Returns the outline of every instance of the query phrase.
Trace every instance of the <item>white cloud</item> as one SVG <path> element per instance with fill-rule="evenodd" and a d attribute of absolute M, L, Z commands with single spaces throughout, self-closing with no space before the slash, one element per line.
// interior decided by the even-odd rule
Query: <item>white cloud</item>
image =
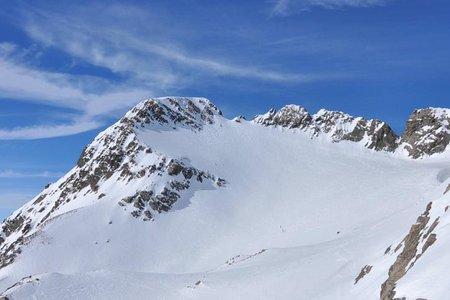
<path fill-rule="evenodd" d="M 29 173 L 19 172 L 11 170 L 3 170 L 5 171 L 0 171 L 0 178 L 58 178 L 62 176 L 63 176 L 63 174 L 59 172 L 55 172 L 45 171 L 34 173 Z"/>
<path fill-rule="evenodd" d="M 16 50 L 16 45 L 11 43 L 5 42 L 1 42 L 0 45 L 0 55 L 5 56 L 3 55 L 8 55 L 14 52 L 15 48 Z"/>
<path fill-rule="evenodd" d="M 200 45 L 194 53 L 179 45 L 180 41 L 174 42 L 167 38 L 160 37 L 169 29 L 155 26 L 157 33 L 150 25 L 145 28 L 144 33 L 130 28 L 142 26 L 132 22 L 134 16 L 124 17 L 119 21 L 124 23 L 108 22 L 109 18 L 114 18 L 109 13 L 117 13 L 119 9 L 116 5 L 114 9 L 104 12 L 101 17 L 82 14 L 78 14 L 76 10 L 69 16 L 62 17 L 58 15 L 35 10 L 35 15 L 26 14 L 24 30 L 35 40 L 49 46 L 60 48 L 74 56 L 98 66 L 105 67 L 115 72 L 131 75 L 133 79 L 154 87 L 166 88 L 176 88 L 182 85 L 191 83 L 187 77 L 203 78 L 201 76 L 228 76 L 268 81 L 301 83 L 339 77 L 339 74 L 316 73 L 288 73 L 272 70 L 261 65 L 257 66 L 231 62 L 226 58 L 211 57 L 204 53 L 208 45 Z M 145 18 L 151 22 L 152 16 L 141 13 L 141 18 Z M 131 10 L 129 6 L 123 6 L 123 11 Z"/>
<path fill-rule="evenodd" d="M 303 11 L 307 10 L 314 6 L 323 8 L 328 9 L 334 9 L 346 7 L 362 8 L 380 5 L 384 4 L 388 1 L 393 1 L 391 0 L 275 0 L 272 4 L 270 15 L 273 16 L 285 16 L 290 14 L 294 12 Z"/>
<path fill-rule="evenodd" d="M 97 94 L 85 92 L 82 86 L 92 86 L 93 78 L 76 77 L 65 74 L 40 71 L 1 56 L 0 58 L 0 98 L 4 98 L 41 103 L 57 107 L 69 108 L 77 112 L 66 122 L 55 124 L 45 124 L 7 129 L 0 129 L 0 140 L 25 139 L 35 139 L 56 137 L 72 135 L 95 129 L 102 126 L 104 122 L 98 121 L 98 117 L 109 115 L 128 108 L 139 101 L 153 95 L 152 91 L 118 85 L 112 89 L 112 84 L 99 81 L 98 87 L 101 91 Z"/>
<path fill-rule="evenodd" d="M 13 60 L 0 56 L 0 99 L 5 98 L 38 103 L 75 110 L 77 114 L 64 124 L 40 125 L 7 129 L 0 129 L 0 140 L 13 139 L 35 139 L 56 137 L 72 135 L 95 129 L 103 125 L 97 118 L 128 110 L 135 103 L 150 97 L 165 94 L 166 89 L 162 89 L 155 86 L 148 87 L 144 84 L 140 87 L 128 86 L 124 84 L 114 86 L 112 83 L 95 78 L 48 72 L 37 70 Z M 223 64 L 208 60 L 192 58 L 178 52 L 167 49 L 152 49 L 161 52 L 161 56 L 165 56 L 195 68 L 202 68 L 210 71 L 214 70 L 216 74 L 231 75 L 231 74 L 267 80 L 304 82 L 324 79 L 319 75 L 288 75 L 270 71 L 260 72 L 254 69 L 247 69 Z M 170 81 L 167 77 L 163 78 L 152 78 L 152 86 L 155 82 L 164 86 Z M 87 87 L 99 91 L 96 93 L 86 91 Z M 106 66 L 109 60 L 103 57 Z M 341 75 L 329 75 L 329 77 L 338 77 Z M 145 49 L 145 44 L 140 46 Z"/>
<path fill-rule="evenodd" d="M 72 124 L 46 125 L 39 125 L 23 127 L 18 127 L 10 129 L 0 129 L 0 140 L 26 140 L 48 138 L 66 136 L 73 135 L 95 129 L 103 125 L 102 123 L 91 120 L 86 121 L 76 122 Z"/>
<path fill-rule="evenodd" d="M 53 124 L 39 124 L 34 126 L 0 129 L 0 139 L 33 139 L 55 137 L 75 134 L 94 129 L 102 125 L 101 119 L 112 114 L 122 113 L 138 102 L 146 98 L 168 94 L 176 94 L 181 89 L 195 85 L 204 80 L 224 76 L 272 82 L 299 83 L 341 78 L 344 74 L 326 73 L 285 73 L 264 66 L 222 57 L 208 55 L 207 45 L 196 45 L 195 51 L 182 45 L 182 40 L 174 38 L 170 33 L 170 27 L 161 24 L 161 20 L 144 11 L 129 6 L 113 5 L 102 9 L 102 14 L 98 15 L 95 9 L 89 11 L 74 7 L 67 11 L 58 14 L 28 6 L 21 12 L 19 25 L 37 43 L 46 47 L 53 47 L 63 51 L 81 62 L 108 69 L 122 78 L 119 83 L 96 77 L 65 74 L 40 70 L 30 64 L 28 60 L 32 54 L 10 43 L 0 43 L 0 98 L 41 103 L 57 107 L 68 108 L 76 112 L 75 116 L 66 122 Z"/>
<path fill-rule="evenodd" d="M 79 90 L 70 86 L 68 82 L 68 76 L 61 74 L 50 73 L 42 71 L 37 71 L 17 64 L 0 57 L 0 76 L 2 79 L 0 82 L 0 96 L 7 98 L 21 99 L 38 101 L 57 106 L 76 108 L 80 107 L 80 103 L 85 101 L 83 93 Z"/>
<path fill-rule="evenodd" d="M 272 9 L 271 10 L 271 16 L 283 16 L 288 14 L 288 10 L 290 6 L 291 2 L 291 0 L 277 0 L 273 5 Z"/>
<path fill-rule="evenodd" d="M 0 91 L 0 97 L 28 101 L 38 102 L 54 106 L 70 108 L 83 112 L 85 112 L 91 116 L 100 115 L 116 111 L 149 96 L 152 91 L 129 87 L 125 85 L 115 85 L 110 82 L 88 77 L 78 76 L 74 76 L 66 74 L 42 71 L 37 70 L 13 60 L 0 56 Z M 90 110 L 97 102 L 101 108 L 97 114 L 95 110 Z M 100 91 L 96 93 L 84 91 L 86 87 Z"/>

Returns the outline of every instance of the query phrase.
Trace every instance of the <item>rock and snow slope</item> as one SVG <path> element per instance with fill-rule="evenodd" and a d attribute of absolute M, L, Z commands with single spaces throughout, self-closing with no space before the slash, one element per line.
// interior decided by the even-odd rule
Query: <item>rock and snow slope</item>
<path fill-rule="evenodd" d="M 200 299 L 399 299 L 444 299 L 450 292 L 446 280 L 450 263 L 449 215 L 450 192 L 444 193 L 450 183 L 450 110 L 427 109 L 414 112 L 402 137 L 397 136 L 386 123 L 323 110 L 311 116 L 304 108 L 291 105 L 247 121 L 243 119 L 227 120 L 211 102 L 203 98 L 159 98 L 145 101 L 134 108 L 117 123 L 99 135 L 83 152 L 76 166 L 66 175 L 17 211 L 2 224 L 0 252 L 0 289 L 8 299 Z"/>

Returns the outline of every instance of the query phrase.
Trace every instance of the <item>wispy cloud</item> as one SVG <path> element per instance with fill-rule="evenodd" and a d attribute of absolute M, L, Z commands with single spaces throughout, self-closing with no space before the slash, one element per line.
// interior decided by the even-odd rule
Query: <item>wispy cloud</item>
<path fill-rule="evenodd" d="M 277 82 L 295 82 L 300 83 L 335 78 L 341 74 L 319 73 L 289 73 L 272 70 L 262 65 L 243 65 L 231 62 L 226 58 L 212 57 L 197 50 L 195 54 L 171 40 L 155 38 L 151 39 L 145 37 L 149 34 L 138 32 L 109 23 L 105 24 L 98 18 L 87 15 L 78 15 L 75 10 L 71 16 L 62 16 L 34 9 L 34 15 L 26 14 L 25 31 L 34 39 L 48 46 L 60 48 L 74 56 L 98 66 L 108 68 L 114 72 L 127 74 L 142 84 L 150 84 L 165 88 L 172 88 L 189 83 L 187 77 L 216 76 L 227 76 Z M 118 10 L 106 10 L 102 19 L 113 18 L 107 14 Z M 127 19 L 133 25 L 138 25 Z M 150 35 L 156 35 L 152 31 Z M 125 11 L 130 8 L 124 7 Z"/>
<path fill-rule="evenodd" d="M 141 100 L 141 98 L 153 93 L 149 88 L 144 89 L 131 86 L 124 84 L 114 84 L 107 80 L 91 76 L 75 75 L 39 70 L 23 63 L 13 56 L 0 52 L 0 91 L 0 97 L 26 101 L 31 101 L 56 106 L 69 108 L 84 112 L 91 116 L 100 115 L 114 111 L 128 106 L 132 103 Z M 97 106 L 93 103 L 98 103 L 102 109 L 98 110 L 90 110 Z M 14 45 L 6 46 L 11 49 L 15 49 Z M 132 99 L 127 98 L 139 97 Z"/>
<path fill-rule="evenodd" d="M 326 9 L 335 9 L 347 7 L 361 8 L 365 8 L 373 6 L 377 6 L 382 5 L 391 0 L 277 0 L 272 2 L 272 6 L 270 12 L 270 16 L 285 16 L 297 12 L 307 11 L 313 7 L 320 7 Z"/>
<path fill-rule="evenodd" d="M 53 122 L 56 124 L 37 124 L 33 126 L 0 129 L 0 139 L 36 139 L 71 135 L 94 129 L 103 125 L 102 119 L 112 114 L 122 113 L 132 105 L 148 97 L 175 94 L 185 88 L 191 88 L 200 82 L 225 77 L 275 83 L 297 84 L 348 77 L 346 74 L 322 71 L 318 72 L 303 72 L 292 73 L 275 69 L 262 62 L 249 63 L 247 59 L 210 53 L 205 45 L 186 45 L 180 37 L 185 33 L 172 33 L 170 23 L 144 10 L 127 5 L 108 5 L 102 8 L 102 15 L 97 15 L 96 9 L 90 10 L 69 6 L 59 11 L 51 11 L 30 5 L 26 5 L 19 9 L 17 26 L 22 28 L 34 42 L 44 49 L 57 49 L 69 55 L 75 61 L 106 69 L 122 79 L 118 81 L 91 76 L 73 75 L 40 69 L 39 64 L 30 63 L 28 52 L 11 43 L 0 43 L 0 98 L 15 99 L 19 101 L 30 101 L 58 107 L 68 108 L 75 111 L 74 117 L 64 122 Z"/>
<path fill-rule="evenodd" d="M 62 174 L 64 173 L 56 172 L 45 171 L 34 173 L 30 173 L 20 172 L 12 170 L 2 170 L 4 171 L 0 171 L 0 178 L 58 178 L 64 175 Z"/>
<path fill-rule="evenodd" d="M 76 112 L 65 122 L 54 124 L 45 124 L 5 129 L 0 129 L 0 140 L 25 139 L 37 139 L 73 135 L 101 127 L 104 123 L 98 118 L 126 108 L 140 100 L 153 95 L 153 91 L 119 85 L 114 87 L 110 83 L 97 80 L 98 93 L 88 92 L 82 88 L 87 86 L 92 87 L 93 78 L 36 70 L 0 53 L 0 98 L 16 99 L 22 101 L 30 101 L 58 107 L 70 108 Z M 10 50 L 15 47 L 9 46 Z"/>
<path fill-rule="evenodd" d="M 288 15 L 289 8 L 292 3 L 290 2 L 293 0 L 276 0 L 273 5 L 271 9 L 270 14 L 272 16 L 283 16 Z"/>
<path fill-rule="evenodd" d="M 103 125 L 101 122 L 90 120 L 92 121 L 88 121 L 76 122 L 72 124 L 46 125 L 39 125 L 24 127 L 18 127 L 10 129 L 0 129 L 0 140 L 26 140 L 48 138 L 73 135 L 95 129 Z"/>
<path fill-rule="evenodd" d="M 31 101 L 37 101 L 53 105 L 74 108 L 80 107 L 80 102 L 85 102 L 85 97 L 81 91 L 69 85 L 69 79 L 67 75 L 46 72 L 44 71 L 37 71 L 6 59 L 0 57 L 0 76 L 2 79 L 0 82 L 0 97 Z"/>

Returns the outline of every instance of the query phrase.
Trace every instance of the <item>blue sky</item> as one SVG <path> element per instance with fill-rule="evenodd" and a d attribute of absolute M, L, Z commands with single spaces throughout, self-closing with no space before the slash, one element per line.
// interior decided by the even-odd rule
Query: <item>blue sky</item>
<path fill-rule="evenodd" d="M 148 97 L 170 95 L 204 96 L 216 103 L 229 118 L 241 114 L 249 117 L 289 103 L 301 104 L 313 113 L 323 107 L 365 117 L 384 119 L 400 134 L 408 116 L 415 108 L 433 106 L 450 108 L 450 2 L 446 0 L 295 0 L 249 1 L 178 0 L 168 1 L 19 1 L 5 0 L 0 3 L 0 218 L 5 216 L 41 190 L 46 183 L 54 181 L 73 166 L 83 148 L 101 130 L 108 126 L 139 101 Z"/>

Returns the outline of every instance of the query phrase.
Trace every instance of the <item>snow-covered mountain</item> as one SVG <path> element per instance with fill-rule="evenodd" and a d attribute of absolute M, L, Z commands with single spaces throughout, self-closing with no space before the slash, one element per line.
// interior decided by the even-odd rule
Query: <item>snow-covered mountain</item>
<path fill-rule="evenodd" d="M 334 299 L 447 299 L 450 289 L 446 282 L 450 263 L 450 210 L 450 110 L 430 108 L 415 111 L 408 121 L 404 134 L 398 137 L 385 122 L 353 117 L 344 113 L 323 110 L 310 115 L 305 108 L 293 105 L 270 111 L 249 121 L 241 117 L 229 121 L 208 99 L 170 97 L 144 100 L 112 126 L 100 134 L 84 150 L 76 166 L 58 181 L 48 186 L 38 195 L 3 222 L 0 240 L 0 289 L 6 299 Z"/>

